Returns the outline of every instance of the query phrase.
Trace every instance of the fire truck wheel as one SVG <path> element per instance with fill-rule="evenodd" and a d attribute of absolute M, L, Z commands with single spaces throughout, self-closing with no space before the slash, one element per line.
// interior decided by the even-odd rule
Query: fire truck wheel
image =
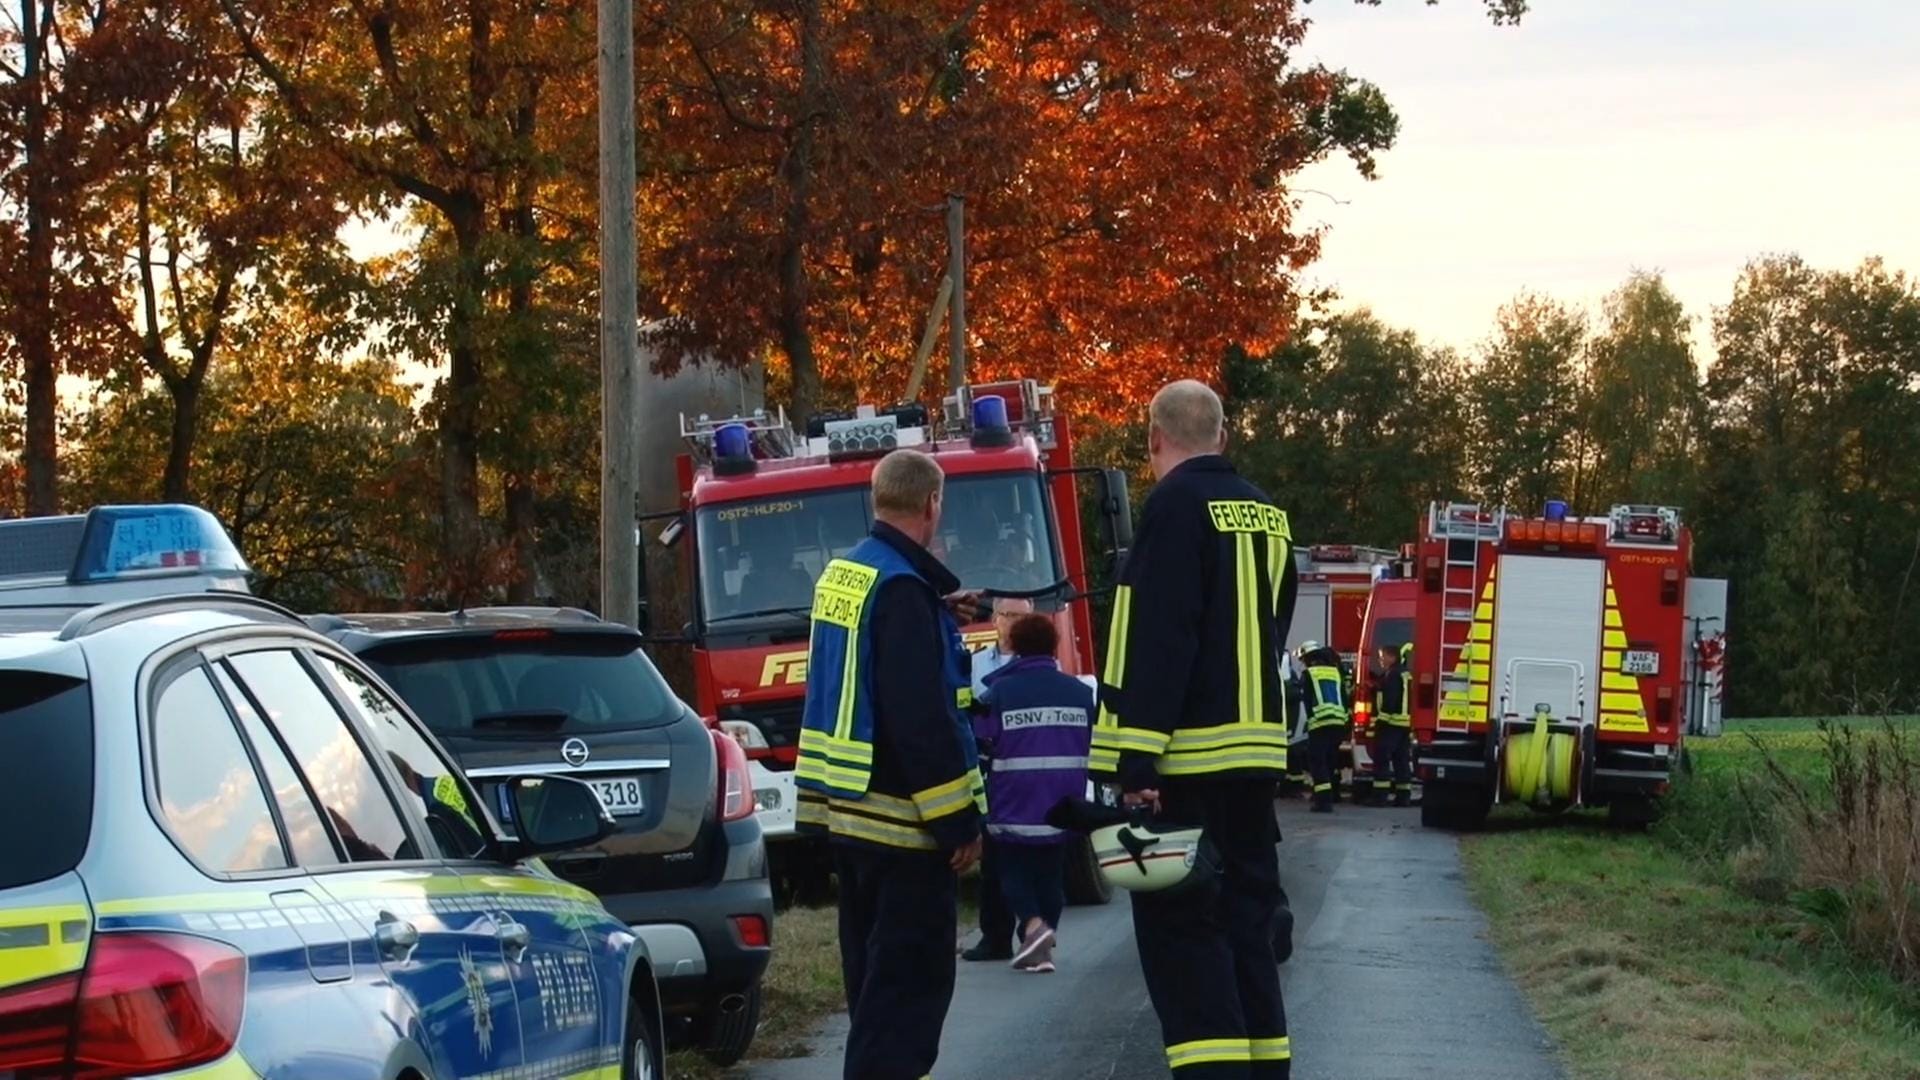
<path fill-rule="evenodd" d="M 1611 826 L 1633 830 L 1644 830 L 1656 821 L 1659 815 L 1659 807 L 1656 800 L 1642 796 L 1621 796 L 1608 803 L 1608 821 Z"/>
<path fill-rule="evenodd" d="M 1076 906 L 1097 906 L 1109 903 L 1112 895 L 1111 885 L 1099 870 L 1090 840 L 1079 838 L 1070 842 L 1066 856 L 1066 868 L 1064 880 L 1066 901 Z"/>

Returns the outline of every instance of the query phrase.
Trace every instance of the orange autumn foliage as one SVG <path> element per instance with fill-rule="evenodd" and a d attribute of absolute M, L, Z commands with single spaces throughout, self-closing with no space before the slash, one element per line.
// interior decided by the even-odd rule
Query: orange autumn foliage
<path fill-rule="evenodd" d="M 640 5 L 643 298 L 666 367 L 696 357 L 736 363 L 769 358 L 795 380 L 797 411 L 807 411 L 809 360 L 827 385 L 881 399 L 899 395 L 946 261 L 941 203 L 949 191 L 967 197 L 969 367 L 974 377 L 1033 376 L 1054 381 L 1077 408 L 1112 417 L 1129 411 L 1167 379 L 1190 374 L 1212 379 L 1228 344 L 1266 348 L 1286 333 L 1292 274 L 1317 255 L 1317 236 L 1296 227 L 1286 177 L 1331 147 L 1310 125 L 1337 85 L 1335 74 L 1292 61 L 1306 27 L 1293 0 L 1223 0 L 1213 3 L 919 0 L 881 5 L 835 0 L 653 0 Z M 938 358 L 928 383 L 944 386 Z"/>

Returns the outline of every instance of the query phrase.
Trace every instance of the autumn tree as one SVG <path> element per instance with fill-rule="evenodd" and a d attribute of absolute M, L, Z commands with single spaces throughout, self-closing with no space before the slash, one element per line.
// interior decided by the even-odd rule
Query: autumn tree
<path fill-rule="evenodd" d="M 138 10 L 111 3 L 83 4 L 53 0 L 21 0 L 0 27 L 0 173 L 0 375 L 6 376 L 6 402 L 23 408 L 24 501 L 29 514 L 58 512 L 58 378 L 63 374 L 98 376 L 126 346 L 111 315 L 116 298 L 110 273 L 81 240 L 99 209 L 94 199 L 100 181 L 120 165 L 130 132 L 112 115 L 116 106 L 147 99 L 165 79 L 166 53 L 149 50 Z"/>
<path fill-rule="evenodd" d="M 405 288 L 398 310 L 418 356 L 444 356 L 447 373 L 434 392 L 433 413 L 439 437 L 442 550 L 449 594 L 459 599 L 486 584 L 489 546 L 480 519 L 483 453 L 494 403 L 507 404 L 492 393 L 506 325 L 533 310 L 541 245 L 540 186 L 556 161 L 541 142 L 544 123 L 557 113 L 591 128 L 590 94 L 581 81 L 593 65 L 591 6 L 583 3 L 522 4 L 488 0 L 353 0 L 332 4 L 219 0 L 246 55 L 275 90 L 286 119 L 356 183 L 338 196 L 354 209 L 381 214 L 419 206 L 426 240 L 403 265 Z M 515 529 L 516 546 L 530 552 L 530 539 Z"/>
<path fill-rule="evenodd" d="M 1367 83 L 1294 61 L 1305 27 L 1292 2 L 1253 0 L 1199 7 L 1133 4 L 923 2 L 879 7 L 826 0 L 796 2 L 659 0 L 642 8 L 643 216 L 648 222 L 643 300 L 667 365 L 698 358 L 738 364 L 775 350 L 791 381 L 795 412 L 811 413 L 823 382 L 885 398 L 903 391 L 909 355 L 946 262 L 939 207 L 949 191 L 967 196 L 969 349 L 981 376 L 1029 375 L 1053 380 L 1077 409 L 1117 415 L 1175 374 L 1213 375 L 1228 344 L 1263 349 L 1281 340 L 1291 303 L 1289 275 L 1317 254 L 1316 237 L 1295 227 L 1285 179 L 1306 162 L 1345 149 L 1365 165 L 1392 137 L 1391 111 Z"/>
<path fill-rule="evenodd" d="M 416 483 L 429 446 L 416 445 L 413 411 L 391 364 L 374 361 L 340 362 L 334 358 L 359 332 L 350 322 L 313 309 L 292 295 L 234 324 L 200 396 L 196 496 L 226 527 L 255 571 L 254 591 L 304 610 L 334 610 L 391 604 L 408 595 L 408 572 L 432 538 L 416 526 L 432 497 Z M 176 403 L 165 385 L 103 394 L 78 425 L 69 457 L 73 489 L 87 503 L 147 501 L 161 482 L 172 432 Z"/>

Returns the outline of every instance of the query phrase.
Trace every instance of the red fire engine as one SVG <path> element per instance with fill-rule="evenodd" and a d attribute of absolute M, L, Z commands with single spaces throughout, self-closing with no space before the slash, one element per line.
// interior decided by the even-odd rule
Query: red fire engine
<path fill-rule="evenodd" d="M 1351 761 L 1352 779 L 1356 786 L 1368 783 L 1372 776 L 1373 702 L 1382 672 L 1378 662 L 1378 650 L 1385 649 L 1396 654 L 1401 647 L 1413 640 L 1419 585 L 1412 579 L 1413 545 L 1404 546 L 1401 558 L 1390 566 L 1387 575 L 1375 581 L 1366 603 L 1355 670 L 1352 709 L 1354 732 Z"/>
<path fill-rule="evenodd" d="M 941 528 L 931 548 L 967 587 L 1032 595 L 1037 611 L 1051 614 L 1060 628 L 1062 669 L 1091 681 L 1097 670 L 1075 476 L 1090 473 L 1101 481 L 1102 504 L 1117 551 L 1131 532 L 1124 477 L 1118 470 L 1074 469 L 1068 419 L 1054 411 L 1051 388 L 1026 380 L 966 387 L 946 400 L 944 422 L 936 430 L 923 406 L 859 407 L 854 413 L 816 417 L 800 438 L 779 414 L 681 421 L 690 452 L 680 458 L 682 518 L 691 535 L 695 706 L 742 742 L 750 759 L 762 821 L 770 840 L 795 845 L 793 780 L 807 670 L 812 585 L 827 563 L 865 537 L 871 518 L 868 484 L 877 459 L 896 447 L 917 447 L 937 456 L 947 479 Z M 1071 900 L 1104 903 L 1106 891 L 1089 858 L 1069 865 Z M 976 404 L 991 396 L 1005 403 L 1006 428 L 975 426 Z M 995 640 L 991 623 L 963 627 L 969 649 L 984 648 Z"/>
<path fill-rule="evenodd" d="M 1417 549 L 1413 714 L 1426 825 L 1476 826 L 1495 803 L 1516 802 L 1542 809 L 1605 805 L 1615 821 L 1649 821 L 1680 756 L 1684 729 L 1707 725 L 1697 714 L 1708 694 L 1690 693 L 1705 671 L 1699 651 L 1703 625 L 1724 624 L 1724 582 L 1691 578 L 1691 535 L 1675 507 L 1623 505 L 1600 517 L 1572 517 L 1555 501 L 1537 518 L 1469 504 L 1434 504 L 1428 513 Z"/>

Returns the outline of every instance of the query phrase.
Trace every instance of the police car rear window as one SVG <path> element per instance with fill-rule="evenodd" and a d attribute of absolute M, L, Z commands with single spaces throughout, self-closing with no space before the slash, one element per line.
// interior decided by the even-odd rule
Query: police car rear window
<path fill-rule="evenodd" d="M 631 637 L 557 634 L 547 636 L 434 639 L 383 646 L 361 656 L 437 734 L 471 735 L 628 730 L 663 726 L 680 717 L 684 708 Z"/>
<path fill-rule="evenodd" d="M 33 822 L 32 828 L 11 827 L 0 830 L 0 890 L 47 880 L 75 868 L 84 853 L 90 828 L 93 779 L 93 736 L 88 684 L 82 680 L 48 673 L 0 670 L 0 762 L 32 762 L 31 768 L 9 768 L 7 781 L 0 785 L 0 821 L 12 823 Z"/>

